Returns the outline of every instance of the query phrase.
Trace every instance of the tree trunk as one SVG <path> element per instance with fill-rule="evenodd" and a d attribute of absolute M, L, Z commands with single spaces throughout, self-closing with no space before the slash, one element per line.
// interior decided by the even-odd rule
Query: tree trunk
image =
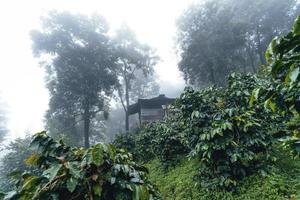
<path fill-rule="evenodd" d="M 128 111 L 125 111 L 125 129 L 127 133 L 129 130 L 129 118 Z"/>
<path fill-rule="evenodd" d="M 213 65 L 209 66 L 209 78 L 211 82 L 212 83 L 217 85 L 214 72 Z"/>
<path fill-rule="evenodd" d="M 256 32 L 257 38 L 257 49 L 259 57 L 261 64 L 264 64 L 262 65 L 266 64 L 265 58 L 264 55 L 264 50 L 261 43 L 261 35 L 259 31 L 259 27 L 257 26 Z"/>
<path fill-rule="evenodd" d="M 251 52 L 251 47 L 248 45 L 247 44 L 246 51 L 247 51 L 251 66 L 253 73 L 257 72 L 256 71 L 255 64 L 254 63 L 254 59 L 253 52 Z"/>
<path fill-rule="evenodd" d="M 89 104 L 87 100 L 84 110 L 84 117 L 83 115 L 84 119 L 84 146 L 85 148 L 89 148 L 90 144 L 89 140 L 89 136 L 90 122 L 90 117 Z"/>
<path fill-rule="evenodd" d="M 126 103 L 125 118 L 125 131 L 128 132 L 129 130 L 129 85 L 128 80 L 125 80 L 125 99 Z"/>

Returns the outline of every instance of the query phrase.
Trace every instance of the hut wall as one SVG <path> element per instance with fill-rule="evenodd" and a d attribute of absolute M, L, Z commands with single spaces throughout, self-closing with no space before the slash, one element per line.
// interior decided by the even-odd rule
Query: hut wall
<path fill-rule="evenodd" d="M 142 108 L 141 111 L 141 123 L 148 122 L 156 121 L 158 120 L 162 120 L 164 116 L 164 110 L 161 108 L 156 108 L 150 109 Z"/>

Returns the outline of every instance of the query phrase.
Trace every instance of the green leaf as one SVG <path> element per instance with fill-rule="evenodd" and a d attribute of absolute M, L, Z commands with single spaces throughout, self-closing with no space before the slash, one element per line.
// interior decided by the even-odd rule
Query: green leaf
<path fill-rule="evenodd" d="M 192 120 L 195 116 L 197 119 L 200 115 L 200 112 L 198 111 L 193 111 L 191 116 Z"/>
<path fill-rule="evenodd" d="M 102 189 L 102 187 L 98 184 L 94 186 L 93 185 L 93 190 L 95 195 L 101 197 Z"/>
<path fill-rule="evenodd" d="M 32 154 L 32 155 L 28 157 L 28 158 L 24 160 L 24 163 L 27 165 L 36 165 L 38 160 L 39 160 L 40 156 L 37 154 Z"/>
<path fill-rule="evenodd" d="M 271 63 L 273 59 L 272 59 L 274 55 L 276 46 L 277 44 L 277 37 L 275 37 L 271 42 L 268 47 L 265 53 L 265 57 L 267 62 L 270 63 Z"/>
<path fill-rule="evenodd" d="M 250 97 L 249 103 L 250 107 L 253 107 L 255 101 L 257 101 L 260 90 L 260 88 L 257 88 L 252 91 L 252 95 Z"/>
<path fill-rule="evenodd" d="M 298 16 L 295 21 L 292 29 L 293 33 L 297 35 L 300 35 L 300 16 Z"/>
<path fill-rule="evenodd" d="M 80 167 L 79 169 L 80 165 L 79 162 L 75 161 L 71 162 L 69 164 L 69 170 L 70 174 L 76 178 L 80 178 Z"/>
<path fill-rule="evenodd" d="M 238 158 L 237 154 L 233 154 L 232 156 L 231 154 L 231 159 L 230 159 L 232 163 L 236 162 Z"/>
<path fill-rule="evenodd" d="M 274 103 L 272 98 L 270 98 L 266 100 L 264 105 L 266 109 L 267 108 L 271 108 L 272 111 L 275 112 L 277 108 L 277 107 L 276 103 Z"/>
<path fill-rule="evenodd" d="M 299 75 L 299 67 L 296 67 L 298 68 L 294 68 L 289 74 L 290 82 L 290 84 L 294 83 L 297 79 Z"/>
<path fill-rule="evenodd" d="M 132 200 L 145 200 L 149 199 L 149 192 L 145 186 L 139 185 L 134 185 L 133 189 L 133 193 Z"/>
<path fill-rule="evenodd" d="M 75 190 L 78 183 L 78 179 L 77 179 L 73 177 L 71 177 L 71 178 L 67 180 L 67 188 L 71 193 Z"/>
<path fill-rule="evenodd" d="M 98 144 L 93 147 L 91 152 L 92 156 L 92 160 L 95 165 L 99 166 L 103 164 L 104 160 L 103 156 L 104 153 L 102 144 Z"/>
<path fill-rule="evenodd" d="M 116 149 L 112 144 L 108 144 L 107 146 L 108 152 L 111 158 L 114 160 L 116 155 Z"/>
<path fill-rule="evenodd" d="M 62 164 L 53 164 L 51 167 L 43 172 L 43 175 L 49 179 L 49 181 L 52 181 L 57 175 L 62 166 Z"/>
<path fill-rule="evenodd" d="M 39 188 L 37 186 L 41 179 L 39 177 L 30 175 L 26 175 L 25 179 L 24 177 L 24 182 L 22 188 L 22 190 L 27 191 L 28 194 L 29 192 L 31 196 L 33 196 L 35 191 Z"/>

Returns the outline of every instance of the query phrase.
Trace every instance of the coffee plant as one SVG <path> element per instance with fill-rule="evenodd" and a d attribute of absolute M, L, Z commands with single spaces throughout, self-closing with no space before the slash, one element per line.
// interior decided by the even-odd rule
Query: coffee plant
<path fill-rule="evenodd" d="M 115 146 L 120 148 L 125 149 L 133 154 L 134 159 L 139 161 L 141 162 L 145 162 L 149 161 L 155 157 L 155 154 L 153 148 L 154 144 L 153 144 L 157 134 L 156 127 L 154 124 L 146 124 L 134 132 L 118 135 L 113 142 Z"/>
<path fill-rule="evenodd" d="M 180 114 L 178 118 L 178 123 L 182 124 L 182 130 L 189 146 L 192 150 L 190 155 L 199 157 L 202 161 L 200 169 L 200 177 L 202 185 L 209 188 L 221 187 L 230 189 L 236 185 L 238 180 L 256 171 L 261 168 L 264 162 L 271 159 L 270 153 L 272 148 L 273 139 L 270 125 L 274 119 L 270 118 L 263 108 L 257 106 L 254 110 L 249 108 L 249 100 L 252 90 L 259 85 L 264 84 L 264 80 L 250 74 L 246 75 L 232 74 L 228 79 L 228 88 L 210 88 L 198 91 L 188 88 L 185 91 L 176 101 L 174 107 L 180 110 Z"/>
<path fill-rule="evenodd" d="M 272 82 L 271 87 L 266 88 L 259 87 L 255 89 L 252 98 L 255 100 L 259 98 L 265 99 L 264 104 L 266 108 L 272 110 L 275 114 L 277 113 L 286 118 L 286 127 L 284 131 L 286 132 L 281 139 L 281 141 L 284 147 L 292 149 L 292 153 L 295 155 L 299 155 L 300 151 L 300 82 L 300 16 L 298 16 L 293 26 L 292 31 L 283 37 L 275 37 L 270 44 L 265 55 L 268 62 L 267 71 Z"/>
<path fill-rule="evenodd" d="M 189 151 L 184 142 L 184 137 L 181 133 L 180 127 L 177 122 L 177 121 L 171 118 L 160 122 L 155 122 L 143 125 L 137 132 L 117 136 L 114 142 L 114 144 L 118 147 L 126 149 L 132 153 L 135 159 L 141 162 L 147 162 L 155 158 L 155 157 L 159 159 L 165 169 L 176 164 L 179 160 L 181 155 L 187 155 Z"/>
<path fill-rule="evenodd" d="M 65 145 L 62 141 L 58 142 L 47 136 L 44 131 L 35 135 L 33 140 L 31 146 L 36 149 L 38 153 L 31 155 L 25 162 L 38 168 L 43 172 L 40 176 L 36 176 L 29 173 L 23 173 L 22 178 L 17 183 L 17 189 L 7 194 L 5 200 L 63 200 L 67 199 L 82 200 L 84 199 L 91 200 L 156 200 L 160 199 L 153 185 L 150 184 L 146 176 L 148 172 L 146 168 L 138 165 L 132 160 L 132 155 L 120 149 L 117 149 L 111 145 L 98 144 L 87 149 L 79 148 L 72 148 Z"/>
<path fill-rule="evenodd" d="M 169 119 L 164 120 L 166 121 L 159 122 L 155 124 L 156 129 L 153 129 L 155 130 L 157 135 L 154 141 L 153 149 L 156 156 L 160 161 L 161 162 L 164 169 L 167 169 L 177 164 L 183 156 L 186 156 L 190 150 L 186 144 L 185 137 L 182 131 L 182 128 L 176 119 L 172 118 Z"/>

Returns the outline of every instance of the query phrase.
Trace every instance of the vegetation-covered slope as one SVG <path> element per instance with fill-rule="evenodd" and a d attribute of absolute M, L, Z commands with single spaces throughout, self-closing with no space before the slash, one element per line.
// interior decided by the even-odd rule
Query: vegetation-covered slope
<path fill-rule="evenodd" d="M 299 171 L 300 165 L 300 161 L 294 161 L 283 155 L 279 155 L 277 165 L 273 166 L 268 175 L 256 174 L 246 178 L 240 182 L 238 191 L 230 192 L 213 190 L 215 191 L 209 191 L 199 185 L 196 178 L 197 174 L 197 171 L 200 161 L 193 159 L 184 159 L 175 167 L 167 171 L 164 170 L 158 160 L 152 160 L 145 165 L 150 169 L 149 180 L 156 185 L 160 190 L 162 198 L 166 200 L 205 200 L 209 199 L 218 200 L 269 200 L 298 199 L 300 198 L 300 175 Z"/>

